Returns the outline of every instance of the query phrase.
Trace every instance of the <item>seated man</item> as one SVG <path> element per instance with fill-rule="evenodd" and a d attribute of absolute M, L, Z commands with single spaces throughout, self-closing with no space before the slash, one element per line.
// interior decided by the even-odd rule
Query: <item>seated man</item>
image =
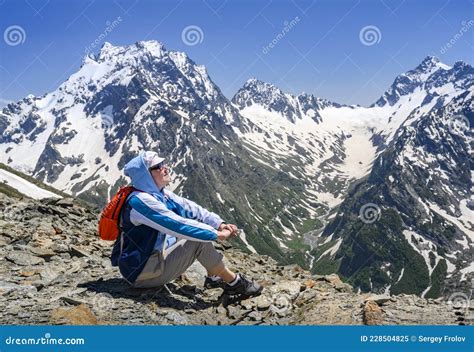
<path fill-rule="evenodd" d="M 130 177 L 132 185 L 138 190 L 130 194 L 123 207 L 120 218 L 121 233 L 114 245 L 112 252 L 112 265 L 118 266 L 125 279 L 135 287 L 147 288 L 161 286 L 173 280 L 183 273 L 196 259 L 205 267 L 208 273 L 205 282 L 206 287 L 223 287 L 226 294 L 254 296 L 261 294 L 262 286 L 248 279 L 244 275 L 232 273 L 223 263 L 223 255 L 214 248 L 212 241 L 221 241 L 237 235 L 237 226 L 225 223 L 218 215 L 207 210 L 193 202 L 177 195 L 165 188 L 170 182 L 170 173 L 164 159 L 153 152 L 147 151 L 132 159 L 125 167 L 125 175 Z"/>

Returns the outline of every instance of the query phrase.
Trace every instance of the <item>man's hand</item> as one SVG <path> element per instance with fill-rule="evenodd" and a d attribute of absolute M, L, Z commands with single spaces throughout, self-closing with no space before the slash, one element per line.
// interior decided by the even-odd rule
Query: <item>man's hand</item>
<path fill-rule="evenodd" d="M 221 230 L 223 231 L 218 230 L 217 234 L 218 236 L 218 240 L 221 241 L 225 240 L 232 236 L 232 234 L 229 230 L 225 229 Z"/>
<path fill-rule="evenodd" d="M 227 224 L 223 223 L 219 226 L 218 231 L 229 230 L 227 231 L 231 232 L 231 236 L 237 236 L 238 234 L 238 229 L 236 225 L 232 224 Z"/>

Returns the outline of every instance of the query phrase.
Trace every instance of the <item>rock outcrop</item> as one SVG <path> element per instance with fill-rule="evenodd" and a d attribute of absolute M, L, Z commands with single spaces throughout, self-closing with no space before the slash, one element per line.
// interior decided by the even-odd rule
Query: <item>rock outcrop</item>
<path fill-rule="evenodd" d="M 469 308 L 449 304 L 445 299 L 424 299 L 410 295 L 391 296 L 355 293 L 350 285 L 342 282 L 337 275 L 314 275 L 296 265 L 281 266 L 268 256 L 244 253 L 226 244 L 217 244 L 218 249 L 223 251 L 230 267 L 257 280 L 266 287 L 261 296 L 234 302 L 222 296 L 222 289 L 205 290 L 202 284 L 206 270 L 197 262 L 175 281 L 159 289 L 134 289 L 122 280 L 117 269 L 111 266 L 109 258 L 112 243 L 101 241 L 96 233 L 98 210 L 68 199 L 47 199 L 40 201 L 13 198 L 0 194 L 0 311 L 0 324 L 107 324 L 238 325 L 355 324 L 468 324 L 473 321 Z"/>

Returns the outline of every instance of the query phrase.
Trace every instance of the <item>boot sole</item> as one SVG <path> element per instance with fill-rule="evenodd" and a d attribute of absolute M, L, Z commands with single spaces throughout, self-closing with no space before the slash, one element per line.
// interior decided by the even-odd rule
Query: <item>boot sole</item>
<path fill-rule="evenodd" d="M 208 285 L 204 285 L 204 288 L 209 289 L 224 288 L 225 284 L 212 285 L 206 284 Z"/>
<path fill-rule="evenodd" d="M 256 293 L 251 295 L 245 294 L 238 294 L 230 295 L 225 292 L 224 291 L 220 299 L 224 307 L 235 304 L 239 303 L 239 302 L 252 297 L 256 297 L 260 295 L 261 295 L 263 288 Z"/>
<path fill-rule="evenodd" d="M 254 297 L 261 295 L 262 291 L 263 291 L 263 287 L 261 287 L 258 291 L 252 294 L 244 293 L 229 293 L 224 291 L 224 294 L 230 297 L 243 297 L 247 298 Z"/>

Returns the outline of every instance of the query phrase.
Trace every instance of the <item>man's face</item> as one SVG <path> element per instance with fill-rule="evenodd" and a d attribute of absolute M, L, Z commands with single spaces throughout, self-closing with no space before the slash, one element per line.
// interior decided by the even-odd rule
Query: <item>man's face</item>
<path fill-rule="evenodd" d="M 168 185 L 171 181 L 170 172 L 169 168 L 165 163 L 161 163 L 158 167 L 152 168 L 150 170 L 151 175 L 154 181 L 160 190 Z"/>

